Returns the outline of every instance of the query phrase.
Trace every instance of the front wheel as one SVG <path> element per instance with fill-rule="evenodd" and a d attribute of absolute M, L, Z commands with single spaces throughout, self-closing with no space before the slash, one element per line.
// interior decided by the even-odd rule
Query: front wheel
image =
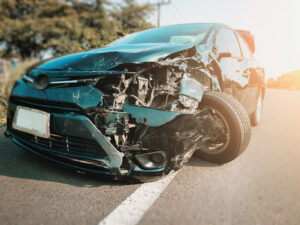
<path fill-rule="evenodd" d="M 199 108 L 204 108 L 208 110 L 210 114 L 215 120 L 221 128 L 223 134 L 223 138 L 217 140 L 208 138 L 203 140 L 199 145 L 198 150 L 195 151 L 194 155 L 202 159 L 215 163 L 223 164 L 233 160 L 239 156 L 247 147 L 250 139 L 251 133 L 251 127 L 248 115 L 242 105 L 235 99 L 231 96 L 227 94 L 220 92 L 206 92 L 204 95 Z"/>

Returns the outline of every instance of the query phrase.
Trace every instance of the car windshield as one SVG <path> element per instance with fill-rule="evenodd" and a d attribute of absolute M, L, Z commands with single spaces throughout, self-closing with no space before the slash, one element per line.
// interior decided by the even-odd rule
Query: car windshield
<path fill-rule="evenodd" d="M 108 45 L 109 47 L 113 46 L 117 46 L 131 44 L 135 44 L 158 43 L 179 43 L 184 44 L 193 43 L 193 44 L 202 42 L 213 26 L 212 24 L 182 24 L 180 25 L 175 25 L 156 28 L 151 29 L 140 32 L 134 33 L 126 36 Z"/>

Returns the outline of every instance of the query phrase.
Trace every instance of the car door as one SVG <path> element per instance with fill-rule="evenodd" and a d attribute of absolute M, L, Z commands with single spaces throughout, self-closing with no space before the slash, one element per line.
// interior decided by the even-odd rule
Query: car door
<path fill-rule="evenodd" d="M 223 27 L 217 32 L 214 44 L 214 48 L 217 53 L 222 73 L 224 79 L 223 88 L 225 92 L 232 95 L 242 103 L 248 113 L 251 113 L 247 103 L 249 76 L 245 70 L 246 65 L 246 61 L 243 59 L 241 49 L 237 37 L 235 33 L 231 28 Z"/>
<path fill-rule="evenodd" d="M 237 32 L 237 37 L 239 41 L 242 52 L 243 60 L 243 65 L 242 63 L 244 73 L 243 76 L 247 76 L 249 77 L 247 97 L 245 103 L 250 112 L 254 112 L 256 108 L 256 103 L 257 99 L 260 89 L 260 83 L 258 77 L 260 75 L 257 66 L 257 64 L 252 53 L 251 52 L 248 45 L 244 39 Z"/>

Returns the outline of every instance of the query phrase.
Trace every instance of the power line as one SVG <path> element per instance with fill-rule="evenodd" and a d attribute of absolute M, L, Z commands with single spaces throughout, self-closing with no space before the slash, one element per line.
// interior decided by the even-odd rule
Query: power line
<path fill-rule="evenodd" d="M 166 5 L 167 5 L 171 4 L 171 0 L 165 1 L 166 0 L 162 0 L 158 1 L 156 4 L 152 4 L 152 5 L 156 6 L 157 10 L 157 27 L 160 27 L 161 11 L 161 6 Z"/>
<path fill-rule="evenodd" d="M 170 22 L 168 18 L 165 18 L 167 17 L 163 14 L 161 14 L 161 21 L 164 22 L 166 23 L 164 24 L 170 24 Z"/>
<path fill-rule="evenodd" d="M 177 10 L 179 9 L 175 6 L 177 5 L 171 5 L 174 7 L 175 11 L 182 20 L 184 23 L 185 21 L 184 15 L 183 17 L 180 11 L 181 10 Z"/>
<path fill-rule="evenodd" d="M 174 17 L 175 17 L 179 24 L 180 23 L 183 21 L 180 17 L 179 14 L 177 14 L 175 10 L 173 8 L 169 8 L 172 9 L 170 11 Z"/>

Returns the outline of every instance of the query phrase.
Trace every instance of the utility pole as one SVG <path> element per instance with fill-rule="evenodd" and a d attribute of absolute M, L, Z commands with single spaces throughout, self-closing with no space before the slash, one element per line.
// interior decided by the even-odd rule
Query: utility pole
<path fill-rule="evenodd" d="M 160 27 L 160 23 L 161 11 L 161 6 L 171 4 L 171 0 L 166 1 L 164 0 L 160 0 L 156 3 L 158 4 L 153 4 L 156 5 L 157 11 L 157 27 Z"/>

